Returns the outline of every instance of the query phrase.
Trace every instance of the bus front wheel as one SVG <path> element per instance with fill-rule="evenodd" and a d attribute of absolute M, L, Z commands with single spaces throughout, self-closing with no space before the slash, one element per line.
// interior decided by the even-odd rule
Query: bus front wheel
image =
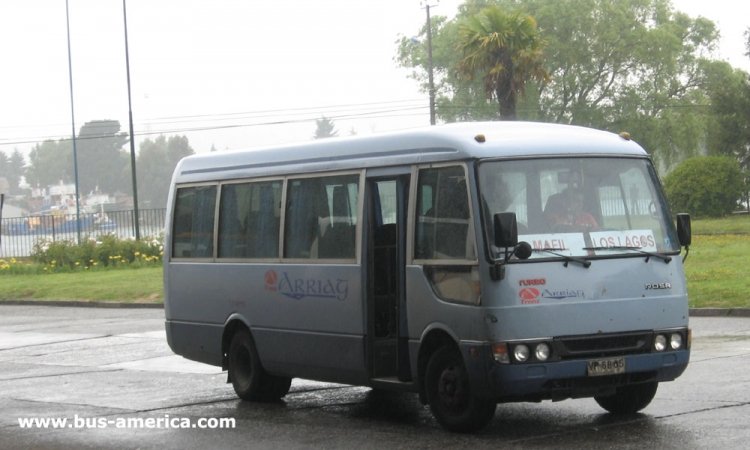
<path fill-rule="evenodd" d="M 288 393 L 291 383 L 291 378 L 268 375 L 262 367 L 259 357 L 252 338 L 248 330 L 240 329 L 233 335 L 229 348 L 228 356 L 229 376 L 236 394 L 244 400 L 259 401 L 270 401 L 277 400 Z"/>
<path fill-rule="evenodd" d="M 604 409 L 613 414 L 624 415 L 633 414 L 643 409 L 651 402 L 655 395 L 658 387 L 658 382 L 647 383 L 623 386 L 616 389 L 615 394 L 607 396 L 595 396 L 594 399 Z"/>
<path fill-rule="evenodd" d="M 478 430 L 484 427 L 491 421 L 495 414 L 496 404 L 494 400 L 476 397 L 472 393 L 468 375 L 460 353 L 455 347 L 447 346 L 439 349 L 431 356 L 426 367 L 425 384 L 427 399 L 431 410 L 437 421 L 447 430 L 457 432 L 470 432 Z"/>

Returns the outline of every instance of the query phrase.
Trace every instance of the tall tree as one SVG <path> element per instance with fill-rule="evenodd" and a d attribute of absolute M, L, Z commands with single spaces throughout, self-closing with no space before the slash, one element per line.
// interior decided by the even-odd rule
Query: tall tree
<path fill-rule="evenodd" d="M 8 161 L 9 172 L 7 176 L 10 185 L 11 193 L 21 193 L 20 185 L 21 177 L 23 177 L 25 173 L 25 159 L 22 153 L 17 149 L 15 148 Z"/>
<path fill-rule="evenodd" d="M 539 34 L 534 18 L 518 11 L 509 12 L 496 6 L 490 6 L 464 20 L 459 27 L 459 39 L 456 46 L 463 55 L 456 66 L 459 78 L 471 81 L 478 77 L 482 78 L 485 92 L 488 98 L 493 98 L 499 102 L 499 117 L 504 120 L 516 120 L 517 97 L 524 93 L 527 82 L 533 80 L 543 83 L 549 80 L 549 76 L 543 65 L 543 48 L 545 44 Z"/>
<path fill-rule="evenodd" d="M 167 137 L 160 135 L 155 140 L 147 139 L 141 143 L 137 157 L 139 199 L 142 199 L 143 206 L 147 208 L 165 208 L 170 182 L 174 169 L 181 158 L 194 154 L 194 150 L 190 146 L 186 136 L 173 136 Z"/>
<path fill-rule="evenodd" d="M 655 156 L 662 169 L 669 169 L 682 159 L 698 154 L 704 145 L 705 123 L 705 106 L 703 61 L 717 41 L 718 34 L 713 23 L 703 18 L 692 18 L 673 9 L 669 0 L 574 0 L 567 2 L 544 2 L 540 0 L 527 0 L 551 42 L 550 54 L 554 63 L 553 80 L 540 95 L 540 106 L 551 120 L 592 126 L 618 131 L 626 129 Z"/>
<path fill-rule="evenodd" d="M 750 74 L 741 70 L 733 68 L 725 62 L 714 62 L 709 67 L 709 95 L 713 119 L 708 127 L 708 148 L 712 154 L 731 156 L 738 162 L 744 177 L 743 201 L 750 209 Z"/>
<path fill-rule="evenodd" d="M 650 151 L 663 169 L 671 167 L 681 159 L 699 153 L 705 144 L 707 102 L 705 92 L 704 60 L 717 40 L 717 32 L 713 23 L 703 18 L 691 18 L 674 10 L 668 0 L 466 0 L 455 20 L 436 17 L 432 24 L 438 98 L 437 113 L 445 121 L 493 118 L 476 80 L 470 82 L 452 75 L 449 68 L 455 66 L 463 56 L 454 50 L 459 38 L 459 23 L 490 5 L 523 11 L 538 20 L 539 32 L 548 44 L 544 51 L 550 83 L 532 82 L 526 86 L 526 95 L 518 100 L 518 118 L 592 126 L 617 132 L 627 130 Z M 425 85 L 427 64 L 422 46 L 413 44 L 410 39 L 402 38 L 399 43 L 397 60 L 402 66 L 413 69 L 412 76 Z"/>
<path fill-rule="evenodd" d="M 324 116 L 319 119 L 316 119 L 316 131 L 313 139 L 319 139 L 333 137 L 338 137 L 338 132 L 335 128 L 334 122 L 330 119 Z"/>
<path fill-rule="evenodd" d="M 130 172 L 130 161 L 128 153 L 122 149 L 128 141 L 127 134 L 120 132 L 120 122 L 115 120 L 96 120 L 84 124 L 80 129 L 76 143 L 79 169 L 79 186 L 81 194 L 84 195 L 96 189 L 106 193 L 125 192 L 132 192 Z"/>
<path fill-rule="evenodd" d="M 25 172 L 26 182 L 33 187 L 44 188 L 61 182 L 66 183 L 73 183 L 73 164 L 72 145 L 70 140 L 47 140 L 37 144 L 32 149 L 29 155 L 29 164 Z"/>
<path fill-rule="evenodd" d="M 0 151 L 0 193 L 5 193 L 9 188 L 9 182 L 8 177 L 10 174 L 9 166 L 10 168 L 9 160 L 8 156 L 2 151 Z M 8 185 L 4 185 L 7 181 Z"/>

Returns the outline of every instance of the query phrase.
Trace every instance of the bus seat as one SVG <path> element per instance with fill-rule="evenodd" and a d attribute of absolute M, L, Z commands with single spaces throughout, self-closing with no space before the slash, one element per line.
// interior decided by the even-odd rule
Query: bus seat
<path fill-rule="evenodd" d="M 327 224 L 318 241 L 318 258 L 353 258 L 355 255 L 355 226 L 343 223 Z"/>

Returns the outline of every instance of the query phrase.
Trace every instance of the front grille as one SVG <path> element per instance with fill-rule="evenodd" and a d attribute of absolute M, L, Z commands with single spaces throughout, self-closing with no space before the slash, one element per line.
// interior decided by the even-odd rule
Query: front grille
<path fill-rule="evenodd" d="M 649 353 L 653 336 L 653 332 L 631 332 L 623 333 L 560 337 L 553 340 L 553 345 L 556 355 L 561 359 L 569 359 L 593 357 L 603 357 L 615 355 Z"/>

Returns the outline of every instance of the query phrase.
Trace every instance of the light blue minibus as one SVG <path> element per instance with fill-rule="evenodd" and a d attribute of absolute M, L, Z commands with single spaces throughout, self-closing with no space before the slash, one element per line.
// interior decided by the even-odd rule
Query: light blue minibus
<path fill-rule="evenodd" d="M 611 414 L 629 414 L 645 408 L 654 397 L 659 383 L 677 378 L 689 363 L 688 299 L 680 251 L 690 245 L 690 219 L 677 214 L 676 227 L 648 154 L 627 136 L 573 126 L 516 122 L 455 124 L 365 137 L 325 139 L 303 144 L 246 151 L 203 154 L 183 158 L 174 172 L 168 203 L 164 280 L 167 339 L 172 350 L 186 358 L 223 367 L 238 396 L 247 400 L 276 400 L 287 394 L 293 377 L 417 393 L 443 427 L 457 432 L 474 431 L 489 423 L 499 402 L 591 397 Z"/>

